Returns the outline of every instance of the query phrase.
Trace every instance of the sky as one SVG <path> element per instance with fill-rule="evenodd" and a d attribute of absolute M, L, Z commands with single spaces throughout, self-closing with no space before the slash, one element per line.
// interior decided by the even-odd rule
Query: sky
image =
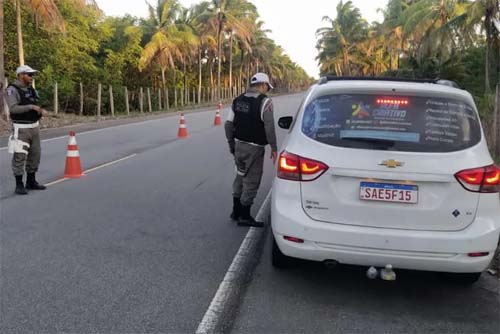
<path fill-rule="evenodd" d="M 335 8 L 340 0 L 308 0 L 304 1 L 292 0 L 249 0 L 255 4 L 262 19 L 265 23 L 265 28 L 272 31 L 269 35 L 277 44 L 282 46 L 291 59 L 304 68 L 308 74 L 316 78 L 319 76 L 318 64 L 315 58 L 317 56 L 315 31 L 326 25 L 321 19 L 326 15 L 334 18 L 336 14 Z M 98 5 L 107 15 L 120 16 L 128 13 L 134 16 L 144 17 L 148 15 L 147 6 L 145 0 L 97 0 Z M 383 8 L 388 0 L 352 0 L 353 4 L 361 10 L 363 17 L 370 22 L 382 20 L 382 15 L 377 12 L 377 8 Z M 199 2 L 198 0 L 179 0 L 186 7 Z M 155 0 L 149 2 L 155 4 Z"/>

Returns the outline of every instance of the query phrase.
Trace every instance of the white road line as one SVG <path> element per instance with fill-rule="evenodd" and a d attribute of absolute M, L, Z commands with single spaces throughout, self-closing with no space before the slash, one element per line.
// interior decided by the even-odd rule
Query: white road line
<path fill-rule="evenodd" d="M 149 120 L 131 123 L 119 125 L 111 126 L 99 129 L 91 130 L 80 132 L 77 133 L 78 136 L 86 135 L 94 133 L 102 132 L 107 130 L 112 129 L 120 128 L 129 126 L 142 124 L 149 123 L 154 121 L 158 121 L 158 119 L 152 119 L 154 120 Z M 68 138 L 68 134 L 67 135 L 62 136 L 41 140 L 42 144 L 43 143 L 54 141 L 66 138 Z M 94 123 L 81 123 L 83 124 L 72 126 L 59 128 L 59 129 L 68 128 L 73 128 L 79 126 L 84 126 L 89 125 Z M 0 150 L 5 150 L 9 147 L 2 147 Z M 172 117 L 173 116 L 168 116 L 164 118 Z M 50 130 L 52 130 L 57 128 L 53 128 Z"/>
<path fill-rule="evenodd" d="M 45 186 L 49 187 L 65 181 L 69 179 L 67 178 L 62 178 L 60 179 L 59 179 L 55 181 L 45 184 Z"/>
<path fill-rule="evenodd" d="M 175 114 L 169 115 L 165 115 L 165 117 L 160 117 L 153 119 L 142 121 L 129 123 L 125 124 L 106 127 L 99 129 L 85 131 L 76 133 L 78 136 L 101 132 L 111 129 L 113 129 L 149 123 L 173 117 L 178 116 L 177 111 Z M 90 125 L 95 123 L 80 123 L 82 124 L 77 124 L 73 126 L 67 126 L 59 128 L 51 128 L 50 130 L 69 128 L 74 128 L 80 126 L 85 126 Z M 68 138 L 68 135 L 61 136 L 42 140 L 41 141 L 42 143 L 54 141 L 66 138 Z M 206 110 L 208 111 L 193 112 L 189 112 L 184 115 L 195 114 L 201 114 L 206 112 L 210 112 L 213 110 Z M 6 147 L 0 147 L 0 151 L 8 149 L 7 145 Z"/>
<path fill-rule="evenodd" d="M 243 265 L 246 257 L 255 255 L 253 254 L 249 254 L 248 250 L 250 245 L 260 232 L 261 234 L 263 229 L 251 227 L 249 230 L 223 279 L 219 286 L 217 291 L 211 303 L 197 329 L 195 334 L 204 334 L 213 332 L 217 323 L 222 315 L 223 305 L 227 302 L 230 295 L 229 291 L 235 288 L 236 275 L 243 269 Z M 270 190 L 260 208 L 256 217 L 256 221 L 263 221 L 271 197 L 271 190 Z"/>
<path fill-rule="evenodd" d="M 137 155 L 136 153 L 130 155 L 119 159 L 114 161 L 109 162 L 99 166 L 84 171 L 85 174 L 91 173 L 98 170 L 115 164 L 131 158 Z"/>
<path fill-rule="evenodd" d="M 87 170 L 83 171 L 84 174 L 88 174 L 103 168 L 116 164 L 123 161 L 131 158 L 137 155 L 136 153 L 135 153 L 128 156 L 121 158 L 117 160 L 106 163 L 92 168 Z M 52 186 L 68 180 L 71 178 L 62 178 L 55 181 L 45 184 L 47 186 Z"/>

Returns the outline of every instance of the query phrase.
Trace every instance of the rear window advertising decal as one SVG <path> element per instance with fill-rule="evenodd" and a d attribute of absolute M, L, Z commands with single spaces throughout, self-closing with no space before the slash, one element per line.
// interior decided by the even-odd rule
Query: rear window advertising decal
<path fill-rule="evenodd" d="M 307 106 L 304 114 L 302 130 L 304 134 L 311 138 L 330 145 L 349 147 L 386 149 L 427 152 L 449 152 L 464 149 L 479 142 L 481 133 L 480 126 L 475 110 L 465 102 L 443 98 L 409 97 L 390 97 L 367 95 L 331 95 L 314 100 Z M 369 142 L 376 143 L 376 147 L 370 146 Z M 386 146 L 381 145 L 380 141 L 386 141 Z"/>

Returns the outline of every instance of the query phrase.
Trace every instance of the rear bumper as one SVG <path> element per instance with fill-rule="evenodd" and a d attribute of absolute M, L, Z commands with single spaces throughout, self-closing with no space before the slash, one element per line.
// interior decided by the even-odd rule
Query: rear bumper
<path fill-rule="evenodd" d="M 500 231 L 500 202 L 496 196 L 482 200 L 475 221 L 464 230 L 451 232 L 419 231 L 390 229 L 344 225 L 314 221 L 305 214 L 300 202 L 300 185 L 296 182 L 292 182 L 276 179 L 273 186 L 273 196 L 271 213 L 273 234 L 280 249 L 285 255 L 314 261 L 335 260 L 341 263 L 368 266 L 384 266 L 391 263 L 395 268 L 446 272 L 479 272 L 485 270 L 491 261 L 498 243 Z M 467 254 L 472 252 L 489 252 L 489 256 L 470 258 Z M 304 239 L 302 244 L 286 241 L 284 235 Z"/>

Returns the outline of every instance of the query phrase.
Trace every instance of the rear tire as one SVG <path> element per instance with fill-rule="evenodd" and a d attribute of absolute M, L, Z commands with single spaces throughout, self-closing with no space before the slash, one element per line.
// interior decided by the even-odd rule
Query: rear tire
<path fill-rule="evenodd" d="M 272 247 L 272 266 L 275 268 L 290 268 L 293 263 L 293 258 L 286 255 L 282 253 L 273 236 Z"/>
<path fill-rule="evenodd" d="M 456 284 L 463 285 L 471 285 L 478 281 L 482 273 L 480 272 L 476 272 L 478 273 L 446 273 L 446 278 L 450 281 Z"/>

